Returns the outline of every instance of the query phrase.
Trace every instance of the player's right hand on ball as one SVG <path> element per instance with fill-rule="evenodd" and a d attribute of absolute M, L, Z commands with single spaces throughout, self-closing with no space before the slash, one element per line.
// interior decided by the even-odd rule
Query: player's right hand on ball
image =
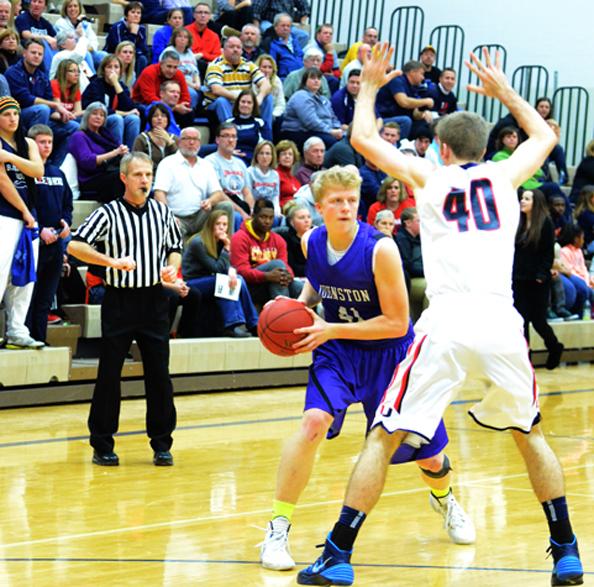
<path fill-rule="evenodd" d="M 331 325 L 323 319 L 308 307 L 307 310 L 313 318 L 313 324 L 310 326 L 294 329 L 294 334 L 306 334 L 307 336 L 297 343 L 293 344 L 292 348 L 298 353 L 310 352 L 331 338 L 331 333 L 330 331 Z"/>

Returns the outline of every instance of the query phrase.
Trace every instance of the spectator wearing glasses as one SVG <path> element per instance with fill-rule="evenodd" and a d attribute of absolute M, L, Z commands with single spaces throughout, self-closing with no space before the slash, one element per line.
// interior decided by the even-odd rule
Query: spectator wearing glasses
<path fill-rule="evenodd" d="M 270 82 L 254 63 L 246 61 L 242 56 L 242 44 L 240 39 L 236 37 L 230 37 L 224 41 L 223 54 L 212 62 L 207 69 L 205 80 L 206 91 L 204 98 L 204 104 L 207 109 L 215 111 L 220 122 L 224 122 L 233 116 L 232 107 L 242 91 L 255 87 L 257 92 L 256 98 L 260 109 L 260 115 L 269 128 L 272 128 L 272 117 L 273 103 Z"/>
<path fill-rule="evenodd" d="M 207 27 L 211 17 L 211 11 L 209 5 L 203 2 L 199 2 L 194 9 L 194 22 L 185 28 L 191 33 L 193 39 L 192 50 L 198 63 L 198 67 L 200 71 L 201 79 L 204 79 L 208 65 L 218 57 L 221 53 L 221 45 L 219 37 L 214 31 Z"/>
<path fill-rule="evenodd" d="M 212 209 L 223 209 L 232 217 L 231 206 L 222 190 L 215 171 L 210 163 L 198 156 L 201 142 L 199 129 L 192 127 L 187 127 L 181 131 L 179 149 L 175 154 L 165 157 L 157 167 L 156 177 L 154 187 L 154 195 L 156 199 L 168 205 L 176 218 L 184 239 L 200 231 L 203 227 Z"/>
<path fill-rule="evenodd" d="M 235 212 L 235 227 L 238 228 L 241 220 L 249 218 L 254 205 L 254 199 L 250 189 L 247 168 L 244 162 L 233 154 L 237 147 L 238 133 L 237 128 L 233 123 L 225 122 L 218 127 L 216 139 L 217 151 L 204 159 L 211 163 L 215 170 L 223 191 L 232 204 Z"/>

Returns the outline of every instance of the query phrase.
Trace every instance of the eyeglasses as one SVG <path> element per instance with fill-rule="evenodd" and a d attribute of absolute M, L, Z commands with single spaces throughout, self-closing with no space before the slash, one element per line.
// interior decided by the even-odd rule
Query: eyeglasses
<path fill-rule="evenodd" d="M 233 140 L 237 140 L 237 135 L 234 135 L 222 134 L 218 136 L 221 138 L 223 138 Z"/>

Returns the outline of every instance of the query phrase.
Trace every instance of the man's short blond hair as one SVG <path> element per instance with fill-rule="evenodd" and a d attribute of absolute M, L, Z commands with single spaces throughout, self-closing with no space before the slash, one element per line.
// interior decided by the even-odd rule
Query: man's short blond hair
<path fill-rule="evenodd" d="M 357 168 L 353 165 L 341 166 L 336 165 L 327 170 L 321 171 L 315 174 L 311 182 L 311 189 L 316 203 L 320 202 L 324 196 L 333 189 L 351 189 L 360 194 L 360 187 L 362 181 Z"/>

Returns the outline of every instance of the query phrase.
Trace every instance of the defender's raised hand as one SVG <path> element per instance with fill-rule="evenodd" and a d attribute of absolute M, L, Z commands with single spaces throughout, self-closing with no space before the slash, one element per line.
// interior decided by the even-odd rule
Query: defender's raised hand
<path fill-rule="evenodd" d="M 399 70 L 394 70 L 388 73 L 392 66 L 391 61 L 395 50 L 386 42 L 380 44 L 376 44 L 369 55 L 365 56 L 362 71 L 361 82 L 376 90 L 380 88 L 403 73 Z"/>
<path fill-rule="evenodd" d="M 485 46 L 483 49 L 483 63 L 474 53 L 470 53 L 470 61 L 465 61 L 465 64 L 471 72 L 475 74 L 483 85 L 475 85 L 469 84 L 467 87 L 468 91 L 483 95 L 487 97 L 501 99 L 505 93 L 512 89 L 506 76 L 501 67 L 501 54 L 497 51 L 495 57 L 495 64 L 493 64 L 488 50 Z"/>

